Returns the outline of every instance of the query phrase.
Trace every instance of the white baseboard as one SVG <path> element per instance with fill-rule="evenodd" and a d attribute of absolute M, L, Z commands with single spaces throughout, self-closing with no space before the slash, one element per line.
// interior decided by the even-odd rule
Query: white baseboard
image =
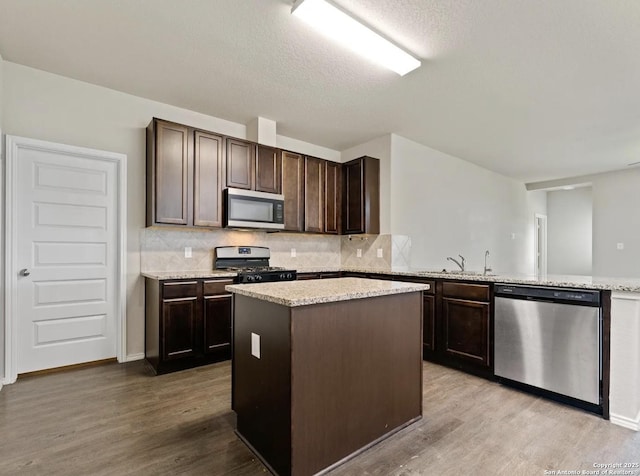
<path fill-rule="evenodd" d="M 144 353 L 128 354 L 127 355 L 125 361 L 125 362 L 129 362 L 133 361 L 142 360 L 145 358 L 145 353 L 143 352 Z"/>
<path fill-rule="evenodd" d="M 611 423 L 636 431 L 640 431 L 640 413 L 633 419 L 624 416 L 616 415 L 611 412 L 610 417 Z"/>

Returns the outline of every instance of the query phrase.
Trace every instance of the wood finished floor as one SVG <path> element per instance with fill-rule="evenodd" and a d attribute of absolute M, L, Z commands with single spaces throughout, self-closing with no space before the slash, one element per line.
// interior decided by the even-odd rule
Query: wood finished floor
<path fill-rule="evenodd" d="M 142 361 L 126 364 L 111 364 L 47 375 L 26 377 L 0 391 L 0 474 L 5 475 L 252 475 L 269 474 L 263 466 L 234 434 L 235 417 L 230 408 L 230 366 L 228 362 L 162 376 L 154 377 Z M 379 475 L 543 475 L 545 470 L 593 470 L 593 463 L 640 462 L 640 434 L 614 425 L 594 415 L 526 394 L 482 379 L 429 363 L 424 363 L 424 419 L 402 431 L 331 472 L 332 476 Z"/>

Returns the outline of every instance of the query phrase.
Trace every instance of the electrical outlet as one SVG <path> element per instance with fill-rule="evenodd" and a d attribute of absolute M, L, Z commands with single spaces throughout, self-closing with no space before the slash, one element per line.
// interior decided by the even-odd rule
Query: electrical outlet
<path fill-rule="evenodd" d="M 624 243 L 617 243 L 617 250 L 623 250 L 624 248 Z"/>
<path fill-rule="evenodd" d="M 192 258 L 192 247 L 185 247 L 184 250 L 184 254 L 185 258 Z"/>
<path fill-rule="evenodd" d="M 259 359 L 261 358 L 260 343 L 260 335 L 253 333 L 251 333 L 251 355 Z"/>
<path fill-rule="evenodd" d="M 295 258 L 297 255 L 296 249 L 295 248 L 291 248 L 290 253 L 291 257 Z"/>
<path fill-rule="evenodd" d="M 382 248 L 378 248 L 377 251 L 377 257 L 379 258 L 383 258 L 383 250 Z"/>
<path fill-rule="evenodd" d="M 362 249 L 357 249 L 357 253 L 356 254 L 358 258 L 361 258 L 362 256 Z"/>

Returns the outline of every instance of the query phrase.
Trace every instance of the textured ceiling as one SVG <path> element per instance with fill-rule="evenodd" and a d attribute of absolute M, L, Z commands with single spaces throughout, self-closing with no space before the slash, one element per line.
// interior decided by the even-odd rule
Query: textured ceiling
<path fill-rule="evenodd" d="M 290 14 L 291 0 L 0 0 L 0 53 L 3 59 L 242 123 L 259 116 L 277 120 L 279 134 L 340 150 L 392 132 L 524 182 L 575 176 L 623 168 L 640 159 L 640 2 L 633 0 L 334 0 L 338 4 L 423 60 L 423 67 L 402 77 L 373 65 L 325 39 Z"/>

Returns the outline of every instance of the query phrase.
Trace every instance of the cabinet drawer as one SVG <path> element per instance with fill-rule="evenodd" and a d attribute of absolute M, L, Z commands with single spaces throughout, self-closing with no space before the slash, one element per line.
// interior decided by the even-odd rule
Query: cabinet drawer
<path fill-rule="evenodd" d="M 197 296 L 198 281 L 184 281 L 182 282 L 167 282 L 163 283 L 163 299 L 170 299 L 186 297 L 193 297 Z"/>
<path fill-rule="evenodd" d="M 444 297 L 463 299 L 478 301 L 489 301 L 490 290 L 488 285 L 483 285 L 460 283 L 444 282 L 443 284 L 442 293 Z"/>
<path fill-rule="evenodd" d="M 209 280 L 203 282 L 205 296 L 210 295 L 225 294 L 229 294 L 229 292 L 225 290 L 225 286 L 233 284 L 235 280 L 231 279 Z"/>

